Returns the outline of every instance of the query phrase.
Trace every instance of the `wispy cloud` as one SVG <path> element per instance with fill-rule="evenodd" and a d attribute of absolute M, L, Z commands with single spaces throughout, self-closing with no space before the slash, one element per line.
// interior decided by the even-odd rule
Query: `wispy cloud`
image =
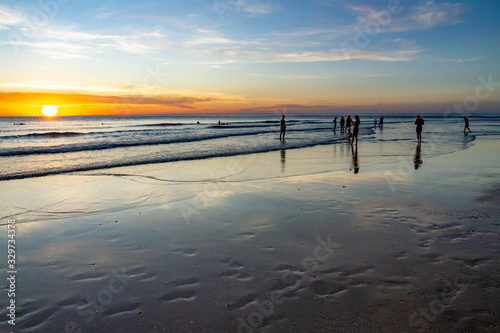
<path fill-rule="evenodd" d="M 342 49 L 334 49 L 326 52 L 321 51 L 317 52 L 309 52 L 293 53 L 275 54 L 274 59 L 278 62 L 315 62 L 338 61 L 347 60 L 348 58 Z M 354 59 L 378 61 L 411 61 L 415 55 L 422 51 L 418 49 L 412 49 L 410 50 L 378 51 L 361 51 L 349 55 L 349 59 Z"/>
<path fill-rule="evenodd" d="M 120 51 L 136 54 L 151 54 L 164 49 L 168 42 L 164 34 L 156 30 L 150 31 L 131 31 L 130 33 L 121 35 L 107 35 L 98 33 L 78 31 L 73 27 L 48 27 L 40 32 L 38 37 L 34 40 L 23 38 L 16 40 L 5 41 L 1 44 L 30 47 L 34 51 L 53 59 L 89 59 L 92 55 Z"/>
<path fill-rule="evenodd" d="M 241 11 L 251 16 L 256 16 L 267 15 L 272 13 L 278 8 L 277 6 L 270 3 L 262 3 L 258 1 L 240 0 L 236 1 Z"/>
<path fill-rule="evenodd" d="M 239 13 L 247 16 L 254 17 L 263 16 L 271 14 L 279 9 L 279 5 L 277 5 L 267 2 L 262 2 L 258 0 L 216 0 L 212 7 L 213 10 L 218 13 L 221 17 L 225 16 L 226 17 Z"/>
<path fill-rule="evenodd" d="M 438 4 L 434 1 L 425 1 L 420 4 L 413 7 L 412 12 L 409 17 L 409 20 L 413 21 L 422 28 L 428 28 L 439 25 L 454 25 L 462 22 L 461 16 L 465 9 L 463 4 L 459 3 L 455 3 L 455 4 L 447 2 Z"/>
<path fill-rule="evenodd" d="M 377 22 L 388 22 L 380 27 L 380 32 L 402 32 L 414 30 L 428 29 L 440 25 L 454 25 L 463 22 L 462 17 L 466 7 L 463 3 L 437 3 L 433 0 L 425 0 L 416 5 L 410 7 L 408 10 L 396 15 L 391 15 L 389 21 L 383 10 L 379 10 L 369 6 L 353 5 L 347 5 L 348 8 L 359 14 L 357 23 L 360 28 L 370 23 Z"/>
<path fill-rule="evenodd" d="M 437 61 L 444 62 L 463 63 L 477 61 L 481 60 L 485 58 L 484 56 L 477 56 L 479 57 L 465 58 L 444 58 L 440 57 L 436 58 Z"/>
<path fill-rule="evenodd" d="M 275 74 L 255 73 L 248 73 L 247 76 L 262 77 L 274 78 L 279 79 L 322 79 L 326 78 L 324 76 L 312 75 L 281 75 Z"/>
<path fill-rule="evenodd" d="M 7 30 L 7 26 L 15 26 L 23 24 L 26 20 L 26 19 L 25 15 L 21 12 L 15 9 L 8 7 L 5 5 L 0 3 L 0 26 L 3 26 L 5 30 L 6 28 Z"/>
<path fill-rule="evenodd" d="M 119 32 L 110 34 L 80 29 L 76 26 L 63 26 L 49 23 L 36 26 L 36 36 L 33 35 L 33 25 L 26 14 L 16 9 L 0 4 L 0 30 L 10 30 L 9 40 L 3 40 L 2 44 L 28 47 L 33 51 L 53 59 L 87 59 L 97 54 L 120 51 L 137 54 L 149 54 L 157 52 L 165 48 L 168 43 L 166 33 L 157 27 L 141 29 L 121 28 Z"/>

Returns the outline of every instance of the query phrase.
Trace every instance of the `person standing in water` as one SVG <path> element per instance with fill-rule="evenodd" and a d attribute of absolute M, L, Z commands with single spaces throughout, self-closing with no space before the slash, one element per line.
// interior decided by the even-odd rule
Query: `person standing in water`
<path fill-rule="evenodd" d="M 469 127 L 469 121 L 467 117 L 464 117 L 465 124 L 464 131 L 462 132 L 466 133 L 466 129 L 469 130 L 470 133 L 471 131 Z"/>
<path fill-rule="evenodd" d="M 417 115 L 417 117 L 414 123 L 416 125 L 416 129 L 418 144 L 421 144 L 421 137 L 422 127 L 424 124 L 424 120 L 419 116 L 421 115 Z"/>
<path fill-rule="evenodd" d="M 346 120 L 346 129 L 349 129 L 350 130 L 352 122 L 352 120 L 350 116 L 351 115 L 349 115 Z"/>
<path fill-rule="evenodd" d="M 285 119 L 285 115 L 282 115 L 282 118 L 280 124 L 280 141 L 283 140 L 284 142 L 285 138 L 286 126 Z"/>
<path fill-rule="evenodd" d="M 358 139 L 359 127 L 360 123 L 360 119 L 358 115 L 355 116 L 355 120 L 356 121 L 352 122 L 353 128 L 353 134 L 351 140 L 351 145 L 353 145 L 355 139 L 356 141 L 356 145 L 357 147 Z"/>
<path fill-rule="evenodd" d="M 381 116 L 379 122 L 379 126 L 380 128 L 383 127 L 383 122 L 384 118 L 385 117 Z"/>
<path fill-rule="evenodd" d="M 344 133 L 345 131 L 345 120 L 343 116 L 342 116 L 340 120 L 341 133 Z"/>
<path fill-rule="evenodd" d="M 337 117 L 335 117 L 335 119 L 333 121 L 334 126 L 333 131 L 336 131 L 337 121 Z"/>

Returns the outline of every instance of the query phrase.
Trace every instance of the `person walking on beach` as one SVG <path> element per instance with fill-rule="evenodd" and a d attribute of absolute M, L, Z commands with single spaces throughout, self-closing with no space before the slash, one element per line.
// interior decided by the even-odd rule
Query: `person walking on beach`
<path fill-rule="evenodd" d="M 350 129 L 351 128 L 352 120 L 350 116 L 351 115 L 349 115 L 346 120 L 346 129 Z"/>
<path fill-rule="evenodd" d="M 383 127 L 383 122 L 384 118 L 385 117 L 381 116 L 379 122 L 379 128 Z"/>
<path fill-rule="evenodd" d="M 467 117 L 464 117 L 465 124 L 464 131 L 462 132 L 466 133 L 466 129 L 469 130 L 470 133 L 471 131 L 469 127 L 469 121 Z"/>
<path fill-rule="evenodd" d="M 337 117 L 335 117 L 335 119 L 333 121 L 334 126 L 333 131 L 335 132 L 336 131 L 337 121 Z"/>
<path fill-rule="evenodd" d="M 358 115 L 355 116 L 355 121 L 352 123 L 353 127 L 353 134 L 351 140 L 351 144 L 352 146 L 355 139 L 356 141 L 356 145 L 357 147 L 358 139 L 359 127 L 360 123 L 360 119 Z"/>
<path fill-rule="evenodd" d="M 286 126 L 285 119 L 285 115 L 282 115 L 282 118 L 280 122 L 280 141 L 283 140 L 284 142 L 285 138 Z"/>
<path fill-rule="evenodd" d="M 421 137 L 422 127 L 424 124 L 424 120 L 419 116 L 421 115 L 417 115 L 417 117 L 414 124 L 416 125 L 416 129 L 418 144 L 421 144 Z"/>
<path fill-rule="evenodd" d="M 343 116 L 342 116 L 340 120 L 341 133 L 344 133 L 345 131 L 345 120 Z"/>

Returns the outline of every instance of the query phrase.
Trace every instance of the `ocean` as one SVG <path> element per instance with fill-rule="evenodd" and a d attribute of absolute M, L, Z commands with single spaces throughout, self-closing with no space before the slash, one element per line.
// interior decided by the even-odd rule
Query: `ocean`
<path fill-rule="evenodd" d="M 115 167 L 186 160 L 195 160 L 215 157 L 240 155 L 324 145 L 348 145 L 345 135 L 341 134 L 339 122 L 341 115 L 333 114 L 286 114 L 287 130 L 285 143 L 279 140 L 280 122 L 281 115 L 275 114 L 214 114 L 208 115 L 164 115 L 88 116 L 47 118 L 41 117 L 0 117 L 0 180 L 16 179 L 80 171 L 96 170 Z M 463 136 L 463 115 L 421 114 L 424 119 L 423 144 L 433 144 L 433 149 L 426 150 L 433 155 L 445 154 L 468 148 L 478 135 L 500 135 L 500 114 L 478 114 L 468 115 L 472 133 Z M 376 151 L 372 153 L 387 156 L 387 163 L 399 157 L 409 155 L 414 149 L 416 141 L 414 125 L 415 114 L 384 114 L 384 128 L 374 127 L 374 120 L 380 118 L 381 114 L 360 114 L 361 121 L 359 143 L 394 142 L 384 151 Z M 338 117 L 337 131 L 333 132 L 333 118 Z"/>

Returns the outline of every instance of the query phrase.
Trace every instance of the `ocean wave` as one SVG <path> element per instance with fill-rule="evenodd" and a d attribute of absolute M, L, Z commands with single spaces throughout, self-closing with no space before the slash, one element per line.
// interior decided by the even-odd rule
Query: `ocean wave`
<path fill-rule="evenodd" d="M 259 145 L 261 146 L 242 147 L 231 150 L 208 151 L 200 150 L 192 150 L 187 153 L 170 156 L 158 156 L 152 155 L 144 156 L 130 160 L 125 159 L 95 163 L 90 161 L 86 166 L 79 163 L 73 165 L 61 167 L 55 167 L 51 169 L 33 170 L 22 172 L 16 172 L 0 175 L 0 181 L 16 179 L 40 177 L 44 176 L 74 172 L 78 172 L 98 170 L 119 167 L 172 162 L 192 160 L 197 160 L 220 157 L 236 156 L 263 153 L 283 150 L 283 146 L 279 144 Z M 320 140 L 287 140 L 286 149 L 292 149 L 303 148 L 334 143 L 335 142 L 346 142 L 345 138 L 327 138 Z"/>
<path fill-rule="evenodd" d="M 154 124 L 154 123 L 152 124 L 141 124 L 136 126 L 139 127 L 168 127 L 183 126 L 188 124 L 182 123 L 160 123 Z"/>
<path fill-rule="evenodd" d="M 147 139 L 141 140 L 128 141 L 122 140 L 104 140 L 100 142 L 88 142 L 74 143 L 51 146 L 30 146 L 11 148 L 0 149 L 0 156 L 20 156 L 31 155 L 54 154 L 76 152 L 101 150 L 117 148 L 145 146 L 170 144 L 186 142 L 196 142 L 224 138 L 243 136 L 254 136 L 262 134 L 276 133 L 276 128 L 271 130 L 263 131 L 251 131 L 227 133 L 217 133 L 210 135 L 204 135 L 198 136 L 195 134 L 190 136 L 178 137 L 157 138 L 156 135 L 152 140 L 150 134 Z M 330 131 L 330 128 L 306 128 L 304 129 L 295 129 L 287 130 L 287 132 L 313 132 Z M 121 136 L 117 138 L 125 138 L 125 136 Z"/>
<path fill-rule="evenodd" d="M 53 138 L 66 137 L 70 137 L 84 135 L 87 133 L 71 132 L 46 132 L 44 133 L 30 133 L 28 134 L 16 135 L 0 136 L 1 139 L 5 139 L 20 138 L 24 137 L 33 138 Z"/>

